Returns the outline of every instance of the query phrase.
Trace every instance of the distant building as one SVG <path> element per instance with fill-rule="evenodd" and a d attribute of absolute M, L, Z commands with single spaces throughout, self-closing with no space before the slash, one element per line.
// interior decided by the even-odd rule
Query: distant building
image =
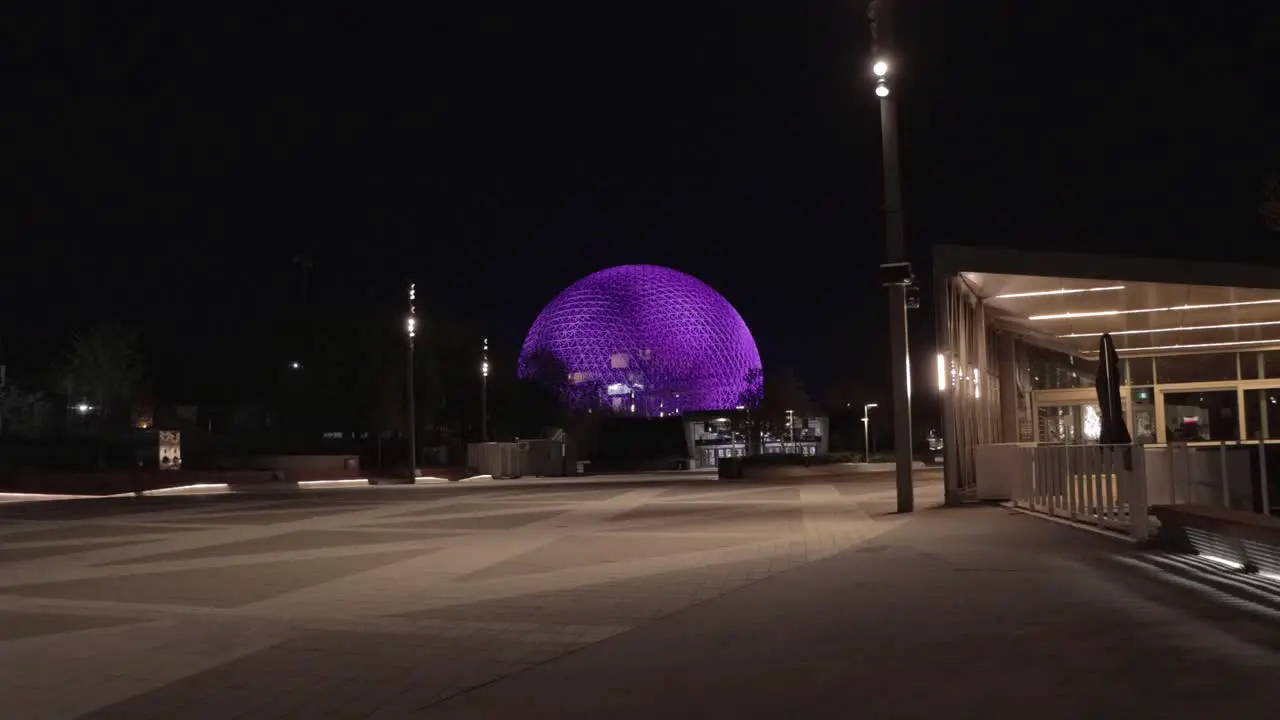
<path fill-rule="evenodd" d="M 686 440 L 693 467 L 716 467 L 721 458 L 747 456 L 749 451 L 747 434 L 743 430 L 746 417 L 744 411 L 687 413 L 683 416 Z M 829 420 L 824 416 L 803 417 L 797 416 L 791 429 L 778 435 L 766 434 L 761 440 L 759 452 L 763 454 L 796 454 L 813 456 L 827 454 L 829 450 Z"/>

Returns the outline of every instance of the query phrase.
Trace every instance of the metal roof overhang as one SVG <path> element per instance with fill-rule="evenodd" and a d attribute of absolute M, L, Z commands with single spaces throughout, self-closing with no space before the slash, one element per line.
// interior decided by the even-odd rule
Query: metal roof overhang
<path fill-rule="evenodd" d="M 934 246 L 934 271 L 943 276 L 957 276 L 973 294 L 982 299 L 992 323 L 1021 334 L 1033 343 L 1095 358 L 1101 333 L 1110 332 L 1122 356 L 1134 356 L 1280 348 L 1280 268 L 1256 265 L 1107 257 L 1054 252 L 1034 252 L 954 246 Z"/>

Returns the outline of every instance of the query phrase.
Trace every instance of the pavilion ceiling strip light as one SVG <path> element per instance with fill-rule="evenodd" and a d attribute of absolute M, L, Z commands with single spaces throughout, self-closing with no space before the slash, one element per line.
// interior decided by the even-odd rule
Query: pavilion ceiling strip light
<path fill-rule="evenodd" d="M 1011 299 L 1052 296 L 1123 290 L 1125 286 L 1121 285 L 1112 286 L 1089 288 L 1067 289 L 1003 294 L 994 296 L 992 299 Z"/>
<path fill-rule="evenodd" d="M 1264 322 L 1252 322 L 1194 326 L 1185 326 L 1166 328 L 1131 330 L 1109 331 L 1112 336 L 1127 335 L 1195 331 L 1234 329 L 1249 327 L 1259 327 L 1280 325 L 1280 321 L 1266 321 Z M 1073 333 L 1056 336 L 1061 339 L 1074 338 L 1098 337 L 1104 333 L 1098 332 L 1089 333 Z"/>
<path fill-rule="evenodd" d="M 1280 337 L 1270 339 L 1217 342 L 1209 343 L 1179 344 L 1156 346 L 1117 348 L 1117 352 L 1122 353 L 1169 351 L 1252 346 L 1267 345 L 1280 345 Z M 1085 355 L 1098 355 L 1097 351 L 1084 351 Z"/>
<path fill-rule="evenodd" d="M 1266 305 L 1280 304 L 1280 298 L 1261 300 L 1224 303 L 1201 304 L 1127 310 L 1115 310 L 1091 312 L 1067 313 L 1030 316 L 1026 319 L 1030 321 L 1045 320 L 1057 320 L 1115 316 L 1164 312 L 1188 311 Z"/>

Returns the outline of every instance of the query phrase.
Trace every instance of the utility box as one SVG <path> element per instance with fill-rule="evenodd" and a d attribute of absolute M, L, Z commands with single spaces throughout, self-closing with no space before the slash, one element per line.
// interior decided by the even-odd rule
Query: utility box
<path fill-rule="evenodd" d="M 467 466 L 478 474 L 488 474 L 495 478 L 519 478 L 527 475 L 538 476 L 561 476 L 565 474 L 565 443 L 557 440 L 526 440 L 517 442 L 500 443 L 496 442 L 468 444 Z"/>
<path fill-rule="evenodd" d="M 467 446 L 467 467 L 476 473 L 490 475 L 495 478 L 517 478 L 523 476 L 525 472 L 522 462 L 522 455 L 516 443 L 507 443 L 490 442 L 486 443 L 472 443 Z"/>
<path fill-rule="evenodd" d="M 565 460 L 566 446 L 562 440 L 524 440 L 522 452 L 527 458 L 527 468 L 528 474 L 547 477 L 556 477 L 565 475 Z"/>

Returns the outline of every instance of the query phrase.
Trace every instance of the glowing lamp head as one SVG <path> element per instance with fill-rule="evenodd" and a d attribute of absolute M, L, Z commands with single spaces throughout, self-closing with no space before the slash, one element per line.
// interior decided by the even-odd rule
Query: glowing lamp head
<path fill-rule="evenodd" d="M 880 80 L 877 84 L 875 91 L 875 93 L 878 97 L 883 98 L 887 97 L 890 93 L 889 89 L 884 80 Z"/>
<path fill-rule="evenodd" d="M 415 336 L 416 332 L 416 318 L 411 316 L 407 320 L 406 326 L 408 335 L 411 338 Z"/>
<path fill-rule="evenodd" d="M 76 406 L 77 411 L 81 414 L 87 414 L 91 408 L 89 404 L 85 403 L 81 403 Z"/>
<path fill-rule="evenodd" d="M 882 78 L 886 76 L 889 69 L 888 62 L 882 59 L 874 62 L 872 69 L 875 76 Z"/>

